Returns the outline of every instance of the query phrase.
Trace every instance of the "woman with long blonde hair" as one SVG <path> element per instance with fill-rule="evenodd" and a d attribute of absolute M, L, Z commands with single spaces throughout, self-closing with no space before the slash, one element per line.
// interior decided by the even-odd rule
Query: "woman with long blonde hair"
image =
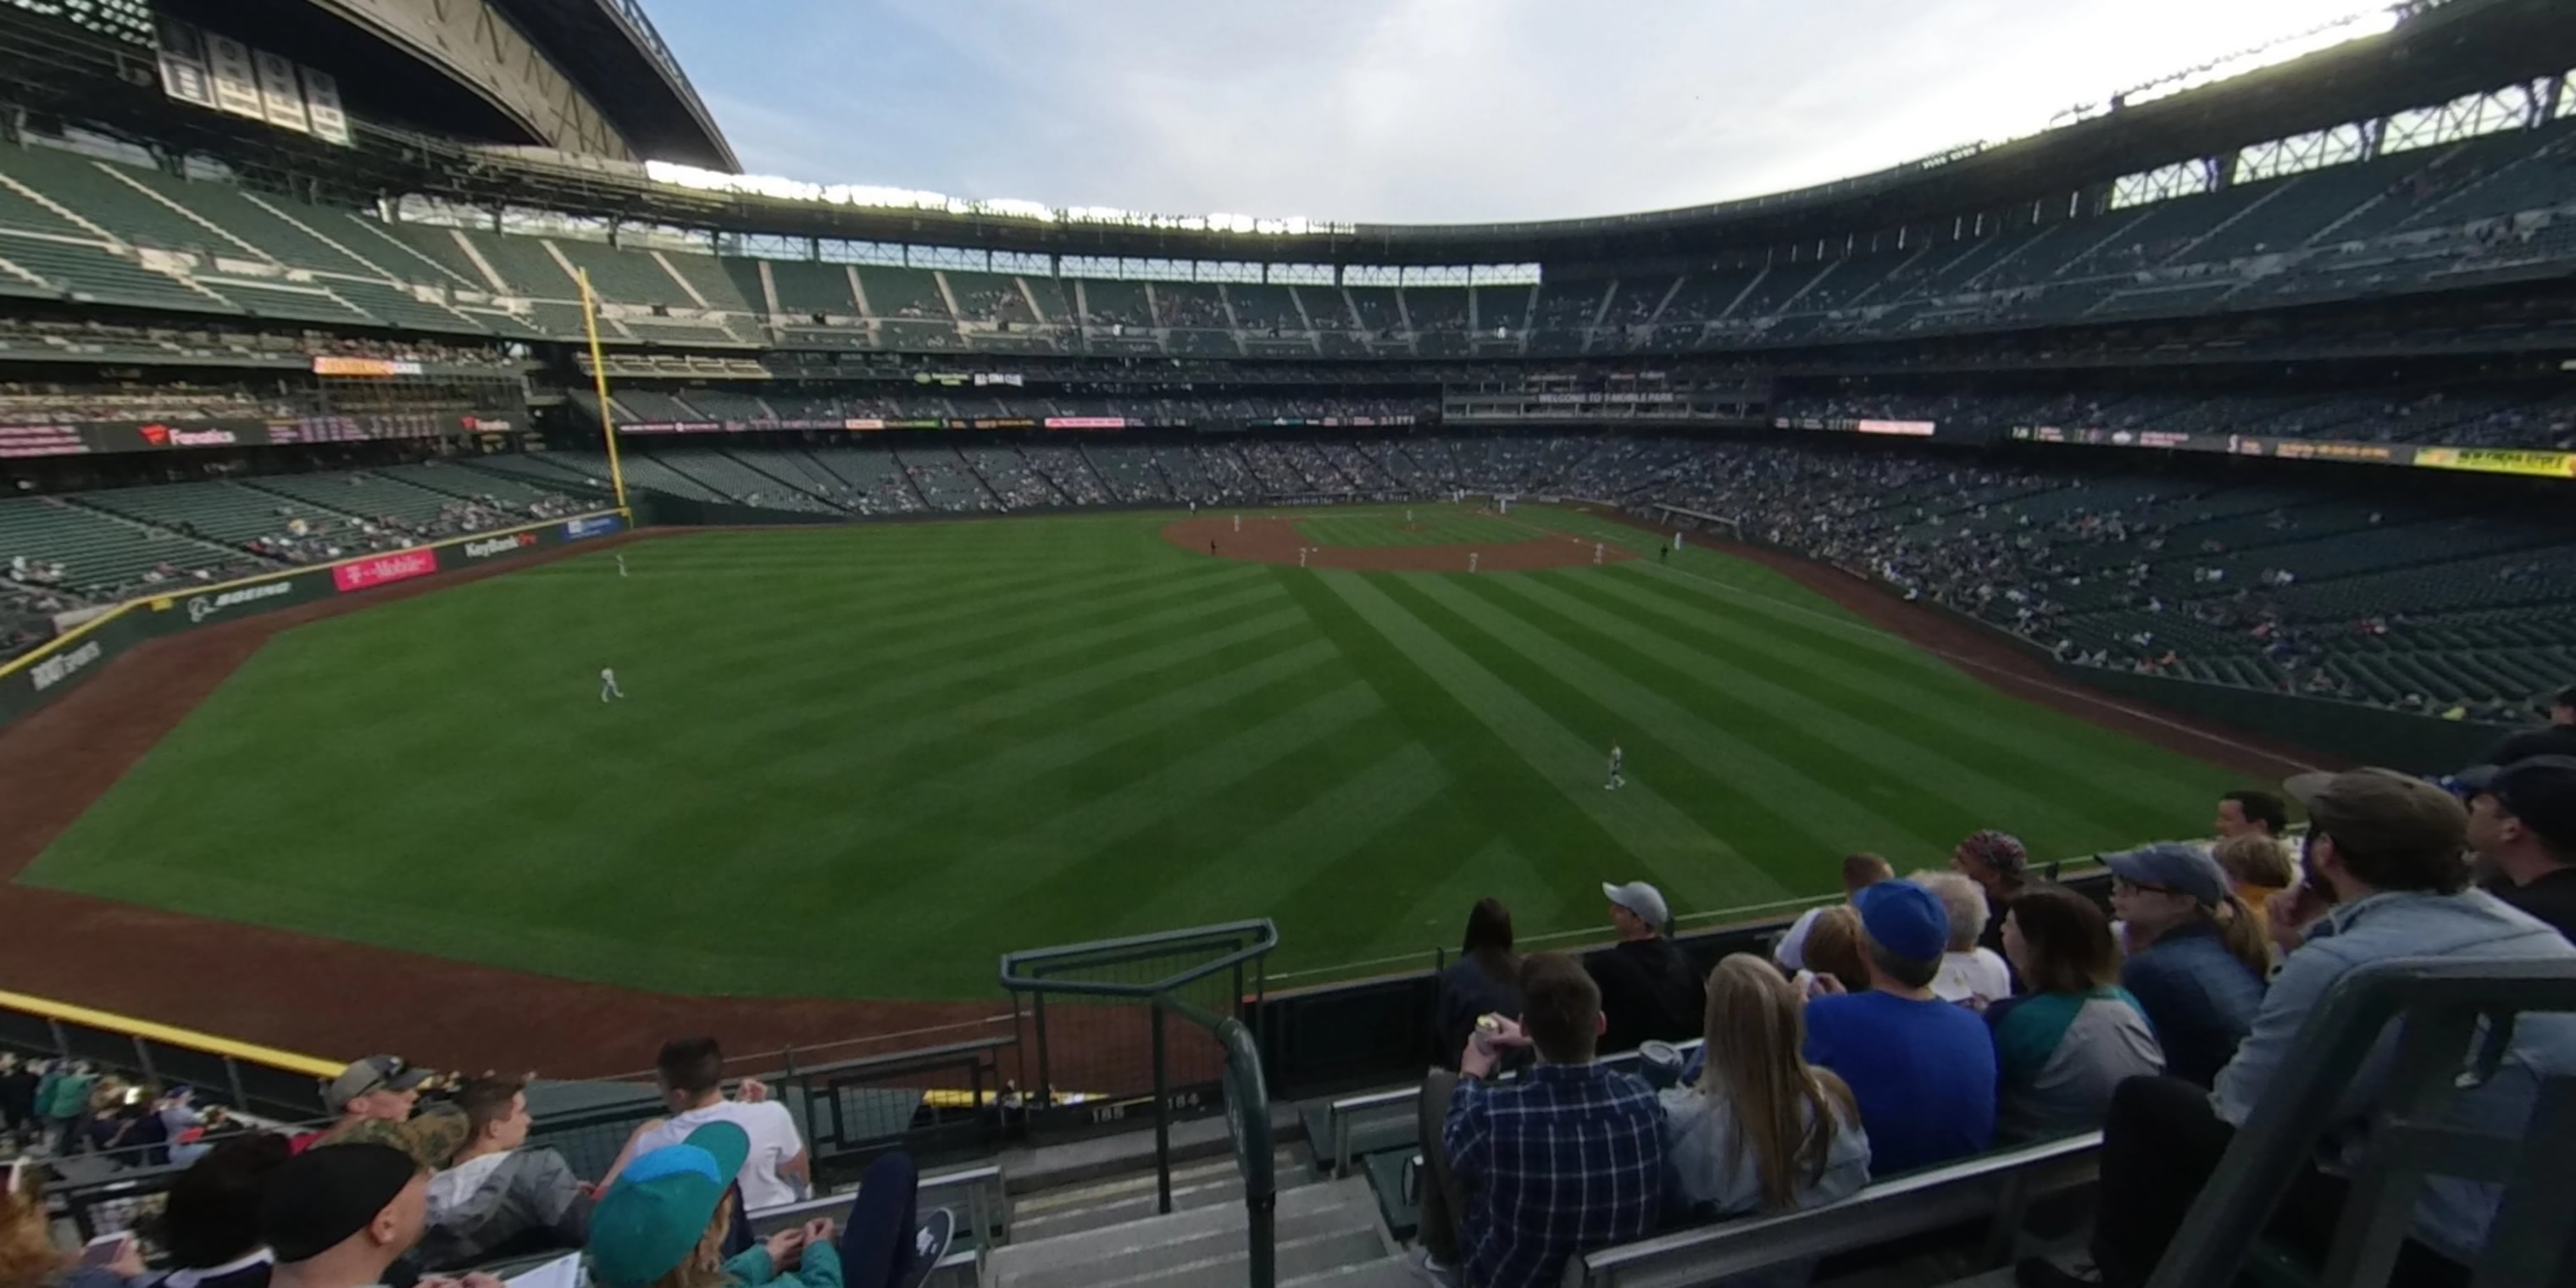
<path fill-rule="evenodd" d="M 1672 1208 L 1700 1218 L 1792 1211 L 1842 1198 L 1867 1184 L 1869 1151 L 1855 1099 L 1839 1076 L 1804 1061 L 1804 1019 L 1796 991 L 1771 963 L 1750 955 L 1734 953 L 1721 961 L 1707 979 L 1704 1064 L 1694 1082 L 1662 1091 Z"/>

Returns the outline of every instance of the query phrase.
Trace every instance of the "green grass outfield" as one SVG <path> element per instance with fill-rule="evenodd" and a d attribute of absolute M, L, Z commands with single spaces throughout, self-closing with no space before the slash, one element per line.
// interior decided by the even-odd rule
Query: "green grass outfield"
<path fill-rule="evenodd" d="M 1127 515 L 682 535 L 626 547 L 630 579 L 597 553 L 309 624 L 276 637 L 22 876 L 40 885 L 534 971 L 666 991 L 897 998 L 989 998 L 998 952 L 1266 914 L 1281 924 L 1275 971 L 1310 970 L 1451 944 L 1474 898 L 1503 897 L 1526 936 L 1599 924 L 1601 880 L 1653 879 L 1685 914 L 1831 891 L 1843 852 L 1876 849 L 1905 869 L 1938 865 L 1966 831 L 2006 825 L 2051 856 L 2196 831 L 2232 777 L 2221 770 L 1998 694 L 1764 569 L 1712 553 L 1531 574 L 1356 574 L 1214 561 L 1158 539 L 1167 516 Z M 1512 519 L 1638 543 L 1652 538 L 1585 516 L 1534 508 Z M 1630 786 L 1603 790 L 1604 752 L 1624 743 Z M 598 701 L 599 667 L 615 666 L 629 699 Z M 1354 515 L 1297 515 L 1322 541 Z M 1351 541 L 1394 527 L 1360 517 Z"/>

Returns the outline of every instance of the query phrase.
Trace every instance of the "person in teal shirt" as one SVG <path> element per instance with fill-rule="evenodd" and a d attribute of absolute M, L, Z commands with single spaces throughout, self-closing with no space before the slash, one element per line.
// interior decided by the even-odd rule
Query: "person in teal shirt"
<path fill-rule="evenodd" d="M 2030 992 L 1990 1003 L 1984 1011 L 1996 1046 L 1999 1079 L 1998 1137 L 2007 1140 L 2037 1139 L 2100 1128 L 2118 1084 L 2126 1077 L 2159 1074 L 2165 1065 L 2162 1050 L 2139 1002 L 2116 984 L 2120 958 L 2107 917 L 2089 898 L 2060 886 L 2037 886 L 2012 901 L 2003 929 L 2005 954 Z"/>

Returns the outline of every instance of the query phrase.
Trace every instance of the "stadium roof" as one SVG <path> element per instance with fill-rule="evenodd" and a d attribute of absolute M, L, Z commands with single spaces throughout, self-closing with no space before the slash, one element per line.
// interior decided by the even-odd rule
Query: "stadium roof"
<path fill-rule="evenodd" d="M 738 167 L 734 153 L 680 65 L 649 20 L 639 0 L 498 0 L 593 97 L 612 111 L 644 156 L 710 166 Z"/>
<path fill-rule="evenodd" d="M 1973 147 L 1817 187 L 1687 209 L 1515 224 L 1319 226 L 1298 234 L 1042 212 L 1039 218 L 988 209 L 848 204 L 696 189 L 647 180 L 645 168 L 603 153 L 487 145 L 515 140 L 505 132 L 386 127 L 353 108 L 362 146 L 346 150 L 193 109 L 171 111 L 128 49 L 56 25 L 24 40 L 11 8 L 0 6 L 0 72 L 14 98 L 40 110 L 209 154 L 268 181 L 357 199 L 413 192 L 489 206 L 518 205 L 681 227 L 1062 254 L 1380 264 L 1545 263 L 1551 266 L 1687 264 L 1730 253 L 1938 220 L 2066 194 L 2155 167 L 2559 74 L 2576 66 L 2576 6 L 2561 0 L 2422 0 L 2395 29 L 2195 89 L 2125 105 L 2018 141 Z M 602 87 L 599 107 L 640 142 L 676 137 L 708 154 L 723 147 L 695 96 L 627 0 L 460 0 L 503 7 L 549 50 L 585 49 L 560 64 L 565 81 Z M 164 0 L 173 7 L 211 4 L 237 16 L 303 14 L 308 34 L 323 10 L 357 0 Z M 433 0 L 374 0 L 388 6 L 430 6 Z M 642 154 L 685 161 L 686 153 L 643 149 Z"/>
<path fill-rule="evenodd" d="M 635 0 L 159 0 L 162 10 L 338 75 L 353 114 L 476 141 L 553 147 L 573 154 L 635 160 L 658 158 L 729 169 L 740 164 L 682 69 Z"/>
<path fill-rule="evenodd" d="M 1679 256 L 1952 216 L 2109 181 L 2124 174 L 2563 72 L 2576 65 L 2576 7 L 2559 0 L 2451 0 L 2410 5 L 2396 28 L 2180 93 L 2105 110 L 2092 118 L 2003 144 L 1975 146 L 1817 187 L 1684 209 L 1508 224 L 1454 225 L 1359 224 L 1289 235 L 998 217 L 988 211 L 879 208 L 716 192 L 674 193 L 625 207 L 634 218 L 703 221 L 714 211 L 727 227 L 801 235 L 938 241 L 993 248 L 1076 253 L 1437 263 Z"/>

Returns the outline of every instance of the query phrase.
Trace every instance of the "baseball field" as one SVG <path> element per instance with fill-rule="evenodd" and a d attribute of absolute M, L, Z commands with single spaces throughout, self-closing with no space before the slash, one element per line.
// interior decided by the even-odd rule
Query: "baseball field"
<path fill-rule="evenodd" d="M 2003 825 L 2048 857 L 2197 832 L 2217 794 L 2252 777 L 1997 687 L 1768 566 L 1696 547 L 1660 560 L 1654 536 L 1603 517 L 1537 507 L 1496 517 L 1428 506 L 1251 516 L 1118 515 L 662 536 L 294 626 L 265 641 L 17 877 L 24 885 L 466 962 L 660 993 L 939 1000 L 989 998 L 999 952 L 1261 915 L 1282 927 L 1272 970 L 1305 977 L 1451 944 L 1473 899 L 1500 896 L 1526 938 L 1601 924 L 1603 880 L 1651 879 L 1689 916 L 1830 891 L 1842 853 L 1875 849 L 1906 869 L 1939 865 L 1965 832 Z M 1626 786 L 1604 786 L 1612 745 L 1625 749 Z M 624 698 L 602 700 L 600 669 L 614 668 Z"/>

